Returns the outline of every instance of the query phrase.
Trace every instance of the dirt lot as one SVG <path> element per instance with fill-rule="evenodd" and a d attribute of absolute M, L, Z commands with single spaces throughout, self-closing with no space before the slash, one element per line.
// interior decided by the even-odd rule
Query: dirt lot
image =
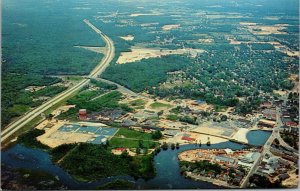
<path fill-rule="evenodd" d="M 293 74 L 288 78 L 293 81 L 294 85 L 293 89 L 292 90 L 292 91 L 297 92 L 299 92 L 299 80 L 296 79 L 299 77 L 299 76 L 295 74 Z"/>
<path fill-rule="evenodd" d="M 132 35 L 129 35 L 125 36 L 120 36 L 120 38 L 127 41 L 131 41 L 134 40 L 134 36 Z"/>
<path fill-rule="evenodd" d="M 167 31 L 173 29 L 179 28 L 180 26 L 180 24 L 173 24 L 171 25 L 164 25 L 162 28 L 162 30 Z"/>
<path fill-rule="evenodd" d="M 170 143 L 188 144 L 192 144 L 197 142 L 199 144 L 201 141 L 201 144 L 206 144 L 208 140 L 209 140 L 211 144 L 215 144 L 228 141 L 228 140 L 223 138 L 217 137 L 212 136 L 208 135 L 201 134 L 188 132 L 181 132 L 176 135 L 176 136 L 169 138 L 163 141 Z M 182 140 L 183 135 L 184 136 L 186 135 L 190 138 L 196 139 L 194 140 L 196 141 L 192 141 Z"/>
<path fill-rule="evenodd" d="M 136 13 L 128 15 L 131 17 L 145 16 L 153 16 L 162 15 L 159 13 L 151 13 L 147 14 L 139 13 Z"/>
<path fill-rule="evenodd" d="M 198 104 L 196 104 L 195 100 L 185 99 L 182 100 L 183 107 L 187 107 L 186 106 L 193 110 L 207 111 L 211 111 L 213 109 L 213 105 L 210 105 L 206 103 Z"/>
<path fill-rule="evenodd" d="M 280 30 L 286 29 L 287 24 L 277 24 L 272 26 L 258 25 L 256 24 L 258 23 L 239 23 L 242 25 L 252 33 L 256 35 L 262 35 L 279 34 L 286 34 L 288 33 L 284 32 Z"/>
<path fill-rule="evenodd" d="M 298 185 L 299 179 L 298 174 L 297 176 L 295 172 L 292 173 L 289 173 L 289 175 L 290 177 L 282 182 L 282 186 L 283 185 L 289 188 L 296 188 Z"/>
<path fill-rule="evenodd" d="M 64 121 L 60 121 L 56 122 L 52 121 L 53 126 L 49 128 L 42 128 L 45 130 L 45 134 L 42 135 L 36 138 L 40 141 L 40 142 L 52 148 L 56 147 L 60 145 L 65 144 L 79 142 L 86 142 L 95 138 L 100 135 L 96 135 L 91 133 L 86 133 L 70 131 L 62 131 L 58 130 L 64 125 L 69 124 Z M 41 127 L 46 125 L 48 120 L 46 120 L 39 125 L 41 126 L 35 127 L 41 129 Z M 92 123 L 84 123 L 84 126 L 85 125 L 95 125 L 95 123 L 91 124 Z M 107 125 L 98 123 L 96 124 L 104 127 Z M 83 124 L 82 122 L 78 124 Z"/>
<path fill-rule="evenodd" d="M 131 52 L 121 52 L 121 54 L 117 61 L 118 64 L 122 64 L 139 61 L 139 60 L 158 57 L 169 55 L 184 54 L 190 54 L 191 57 L 195 57 L 197 54 L 205 52 L 203 51 L 205 50 L 197 49 L 187 49 L 189 48 L 183 49 L 171 50 L 167 49 L 151 48 L 146 48 L 134 46 L 131 48 Z"/>

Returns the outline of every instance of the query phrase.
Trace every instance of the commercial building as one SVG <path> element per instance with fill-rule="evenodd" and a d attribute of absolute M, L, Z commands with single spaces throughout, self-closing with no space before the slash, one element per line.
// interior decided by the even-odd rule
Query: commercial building
<path fill-rule="evenodd" d="M 232 165 L 232 166 L 235 165 L 236 160 L 235 159 L 223 156 L 215 156 L 214 159 L 216 162 L 225 164 Z"/>

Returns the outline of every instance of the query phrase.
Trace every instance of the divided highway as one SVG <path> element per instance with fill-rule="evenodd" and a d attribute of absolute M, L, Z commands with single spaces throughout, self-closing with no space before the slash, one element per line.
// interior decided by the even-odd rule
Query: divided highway
<path fill-rule="evenodd" d="M 27 113 L 23 116 L 17 120 L 8 125 L 1 133 L 1 143 L 2 143 L 17 131 L 35 118 L 40 115 L 48 109 L 70 96 L 77 91 L 81 89 L 81 88 L 89 83 L 90 79 L 84 79 L 69 89 L 61 93 L 40 106 Z M 88 77 L 91 78 L 95 78 L 102 74 L 102 73 L 107 67 L 113 59 L 115 54 L 115 50 L 114 46 L 113 41 L 87 20 L 85 18 L 84 22 L 90 27 L 97 33 L 98 33 L 105 42 L 106 44 L 107 51 L 106 53 L 100 62 L 93 70 L 89 75 Z"/>

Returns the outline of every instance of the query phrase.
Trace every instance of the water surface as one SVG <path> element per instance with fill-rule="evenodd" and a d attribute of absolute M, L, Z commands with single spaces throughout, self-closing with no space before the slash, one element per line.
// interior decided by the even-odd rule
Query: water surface
<path fill-rule="evenodd" d="M 217 186 L 206 182 L 187 179 L 181 176 L 177 157 L 179 152 L 192 149 L 201 148 L 209 149 L 216 148 L 229 148 L 233 150 L 242 149 L 244 146 L 240 144 L 228 141 L 208 146 L 204 144 L 202 146 L 191 144 L 182 146 L 178 149 L 173 150 L 169 149 L 166 151 L 161 151 L 154 159 L 154 163 L 156 170 L 156 175 L 153 179 L 146 181 L 142 179 L 135 180 L 129 176 L 120 176 L 105 178 L 98 181 L 86 183 L 75 180 L 69 174 L 59 167 L 51 162 L 50 156 L 47 152 L 37 149 L 28 148 L 18 144 L 14 146 L 6 151 L 1 151 L 1 163 L 17 168 L 33 169 L 47 172 L 58 177 L 60 181 L 64 183 L 69 189 L 92 189 L 99 185 L 109 182 L 116 179 L 121 179 L 134 182 L 137 189 L 192 189 L 203 188 L 201 189 L 221 188 Z M 271 133 L 263 131 L 252 131 L 246 135 L 250 144 L 257 145 L 261 145 L 265 143 Z"/>

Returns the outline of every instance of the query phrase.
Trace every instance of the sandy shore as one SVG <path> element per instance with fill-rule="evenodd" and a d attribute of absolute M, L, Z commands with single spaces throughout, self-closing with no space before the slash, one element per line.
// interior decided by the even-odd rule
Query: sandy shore
<path fill-rule="evenodd" d="M 240 128 L 235 134 L 235 135 L 231 138 L 240 142 L 248 143 L 247 134 L 249 131 L 248 129 L 244 128 Z"/>

